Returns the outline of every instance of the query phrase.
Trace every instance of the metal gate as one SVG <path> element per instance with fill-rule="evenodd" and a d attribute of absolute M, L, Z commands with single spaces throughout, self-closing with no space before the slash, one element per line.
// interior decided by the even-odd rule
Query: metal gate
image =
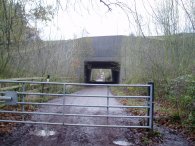
<path fill-rule="evenodd" d="M 73 126 L 102 127 L 125 128 L 146 128 L 153 129 L 153 122 L 154 100 L 154 84 L 151 82 L 147 84 L 96 84 L 74 83 L 47 82 L 25 81 L 16 81 L 0 80 L 0 85 L 1 89 L 0 94 L 0 122 L 17 123 L 40 124 L 56 125 Z M 131 88 L 142 88 L 147 91 L 145 95 L 125 95 L 114 95 L 110 92 L 114 88 L 120 88 L 124 89 Z M 79 98 L 83 99 L 86 98 L 95 99 L 100 98 L 105 100 L 105 104 L 100 105 L 80 104 L 74 104 L 66 102 L 67 98 Z M 89 118 L 102 118 L 106 119 L 106 122 L 99 124 L 84 123 L 80 123 L 80 120 L 74 123 L 70 120 L 66 120 L 70 117 Z M 101 95 L 96 95 L 88 93 L 86 94 L 79 94 L 78 90 L 85 90 L 86 88 L 93 89 L 94 87 L 101 88 L 100 90 L 106 89 L 106 93 Z M 92 111 L 95 108 L 102 109 L 103 114 L 98 112 L 90 114 L 91 113 L 82 113 L 82 109 L 79 113 L 71 113 L 70 108 L 87 108 Z M 120 114 L 112 112 L 112 109 L 119 109 L 125 111 L 133 109 L 141 109 L 145 112 L 140 115 L 134 115 L 130 112 L 125 112 L 126 114 Z M 137 100 L 139 101 L 143 101 L 144 105 L 131 105 L 125 104 L 112 105 L 111 103 L 113 99 L 119 102 L 125 99 L 125 101 L 129 102 Z M 141 124 L 138 121 L 137 125 L 135 124 L 131 124 L 131 119 L 145 120 L 143 121 L 147 121 Z M 46 116 L 53 117 L 54 121 L 45 119 L 41 120 L 40 116 Z M 121 122 L 117 123 L 112 123 L 113 119 L 118 119 L 126 121 L 126 123 Z M 55 107 L 55 109 L 61 109 L 56 111 L 49 111 L 50 107 Z M 52 100 L 57 100 L 60 102 L 47 102 Z M 34 117 L 40 117 L 38 118 L 32 118 Z"/>

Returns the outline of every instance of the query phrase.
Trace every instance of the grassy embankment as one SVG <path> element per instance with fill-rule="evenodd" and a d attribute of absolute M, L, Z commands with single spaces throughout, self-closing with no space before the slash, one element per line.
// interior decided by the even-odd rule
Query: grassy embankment
<path fill-rule="evenodd" d="M 147 38 L 130 37 L 124 40 L 121 53 L 123 57 L 122 59 L 123 75 L 123 79 L 124 83 L 146 83 L 149 81 L 153 81 L 155 85 L 155 122 L 162 125 L 168 126 L 176 131 L 181 133 L 187 135 L 189 140 L 194 140 L 195 134 L 195 71 L 195 34 L 178 34 L 178 35 Z M 127 88 L 122 89 L 115 89 L 115 94 L 127 94 L 147 95 L 147 89 Z M 125 99 L 120 102 L 126 105 L 141 105 L 145 104 L 145 101 L 133 100 L 129 100 Z M 137 114 L 145 114 L 145 110 L 132 109 L 130 112 Z"/>

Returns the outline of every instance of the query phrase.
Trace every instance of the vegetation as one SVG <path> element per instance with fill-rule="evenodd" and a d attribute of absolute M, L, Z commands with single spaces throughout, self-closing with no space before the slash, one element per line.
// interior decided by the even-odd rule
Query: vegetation
<path fill-rule="evenodd" d="M 7 77 L 11 77 L 16 76 L 19 74 L 17 73 L 22 73 L 24 71 L 18 71 L 22 69 L 14 68 L 12 66 L 15 59 L 18 55 L 18 61 L 21 62 L 21 61 L 25 55 L 20 53 L 26 51 L 25 45 L 29 43 L 30 42 L 40 42 L 39 32 L 38 31 L 36 26 L 32 26 L 30 22 L 37 22 L 38 20 L 43 21 L 48 21 L 52 15 L 51 7 L 47 6 L 43 7 L 43 5 L 39 5 L 35 7 L 32 6 L 27 12 L 26 10 L 26 6 L 31 1 L 22 1 L 8 0 L 10 1 L 4 0 L 0 0 L 0 55 L 1 53 L 0 60 L 0 78 Z"/>
<path fill-rule="evenodd" d="M 179 132 L 184 133 L 188 135 L 188 139 L 193 140 L 195 132 L 195 115 L 194 110 L 195 96 L 195 76 L 194 72 L 195 66 L 195 33 L 182 33 L 180 34 L 166 35 L 159 37 L 153 37 L 149 38 L 137 37 L 131 36 L 125 39 L 122 48 L 121 53 L 123 56 L 121 63 L 122 63 L 122 75 L 124 83 L 146 83 L 150 81 L 154 81 L 155 87 L 155 114 L 156 122 L 160 124 L 165 125 Z M 123 93 L 130 94 L 135 94 L 137 93 L 142 95 L 144 92 L 140 90 L 128 88 L 122 90 Z M 128 105 L 136 104 L 141 105 L 145 103 L 142 101 L 122 100 L 122 103 Z M 139 110 L 135 109 L 130 111 L 131 113 L 144 115 L 142 114 L 146 112 L 143 110 Z M 119 95 L 121 91 L 117 91 L 118 93 Z"/>
<path fill-rule="evenodd" d="M 121 51 L 122 57 L 121 62 L 122 74 L 122 78 L 123 82 L 128 83 L 146 83 L 152 80 L 155 84 L 155 99 L 157 103 L 161 103 L 161 110 L 166 109 L 170 110 L 166 114 L 165 116 L 178 121 L 184 127 L 193 131 L 195 130 L 194 105 L 195 101 L 194 90 L 194 80 L 195 76 L 194 72 L 195 66 L 195 41 L 194 16 L 193 3 L 190 8 L 190 1 L 187 9 L 184 5 L 183 1 L 179 2 L 173 0 L 169 1 L 164 1 L 160 1 L 158 6 L 155 12 L 154 18 L 156 22 L 156 26 L 162 30 L 163 34 L 162 36 L 145 37 L 135 36 L 132 35 L 128 37 L 123 39 L 122 47 Z M 187 33 L 180 33 L 181 25 L 178 13 L 182 11 L 180 4 L 183 5 L 183 10 L 189 14 L 185 16 L 187 20 L 188 18 L 188 23 L 184 27 L 187 29 L 183 32 L 189 32 Z M 129 92 L 134 92 L 136 91 L 129 90 Z M 156 109 L 160 111 L 158 106 Z"/>

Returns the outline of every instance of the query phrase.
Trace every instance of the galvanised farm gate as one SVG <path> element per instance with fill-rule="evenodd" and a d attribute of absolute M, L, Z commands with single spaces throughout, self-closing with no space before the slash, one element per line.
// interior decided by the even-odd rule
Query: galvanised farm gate
<path fill-rule="evenodd" d="M 153 127 L 154 93 L 154 83 L 142 84 L 97 84 L 75 83 L 47 82 L 25 81 L 17 81 L 1 80 L 0 83 L 1 87 L 0 98 L 1 103 L 0 112 L 0 122 L 18 123 L 39 124 L 55 125 L 72 126 L 102 127 L 125 128 L 147 128 L 152 129 Z M 81 121 L 78 121 L 75 123 L 65 121 L 67 117 L 77 117 L 100 118 L 104 118 L 108 120 L 114 118 L 119 119 L 123 119 L 127 121 L 133 118 L 138 119 L 144 119 L 146 122 L 142 125 L 139 124 L 135 125 L 126 124 L 122 123 L 114 124 L 107 123 L 101 124 L 79 123 Z M 148 91 L 147 95 L 112 95 L 109 91 L 113 88 L 144 88 Z M 104 99 L 106 104 L 98 105 L 80 104 L 76 104 L 66 103 L 66 98 L 99 98 Z M 69 92 L 75 87 L 79 87 L 78 90 L 82 90 L 84 88 L 90 88 L 99 87 L 106 88 L 108 92 L 104 95 L 86 94 L 77 94 L 77 92 Z M 92 109 L 97 108 L 105 110 L 105 114 L 97 113 L 93 114 L 87 113 L 67 113 L 66 111 L 67 107 L 78 108 L 87 108 Z M 135 115 L 129 114 L 123 115 L 113 114 L 110 109 L 118 109 L 131 109 L 135 108 L 138 109 L 142 109 L 146 113 L 143 115 Z M 113 99 L 117 99 L 118 102 L 120 99 L 135 100 L 142 100 L 146 104 L 140 105 L 121 105 L 123 104 L 115 105 L 111 105 L 110 101 Z M 31 117 L 35 115 L 57 116 L 56 117 L 56 120 L 52 121 L 46 120 L 44 121 L 39 119 L 33 120 Z M 49 106 L 59 108 L 61 108 L 60 112 L 41 110 L 38 107 L 41 106 L 41 108 Z M 51 103 L 44 100 L 46 97 L 58 98 L 62 101 L 58 103 Z M 10 87 L 8 91 L 6 90 L 7 86 L 13 86 L 13 91 Z M 29 106 L 34 107 L 32 111 L 28 109 Z M 35 97 L 39 97 L 39 100 L 34 100 Z M 59 121 L 57 117 L 62 117 Z M 17 115 L 18 119 L 13 117 Z"/>

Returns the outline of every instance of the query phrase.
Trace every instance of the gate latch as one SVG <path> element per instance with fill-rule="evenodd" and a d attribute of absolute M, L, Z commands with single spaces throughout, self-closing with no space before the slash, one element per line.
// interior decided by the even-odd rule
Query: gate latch
<path fill-rule="evenodd" d="M 5 96 L 0 96 L 0 100 L 6 101 L 5 102 L 5 104 L 8 105 L 16 105 L 18 101 L 18 99 L 17 92 L 13 91 L 6 91 L 4 95 Z"/>

